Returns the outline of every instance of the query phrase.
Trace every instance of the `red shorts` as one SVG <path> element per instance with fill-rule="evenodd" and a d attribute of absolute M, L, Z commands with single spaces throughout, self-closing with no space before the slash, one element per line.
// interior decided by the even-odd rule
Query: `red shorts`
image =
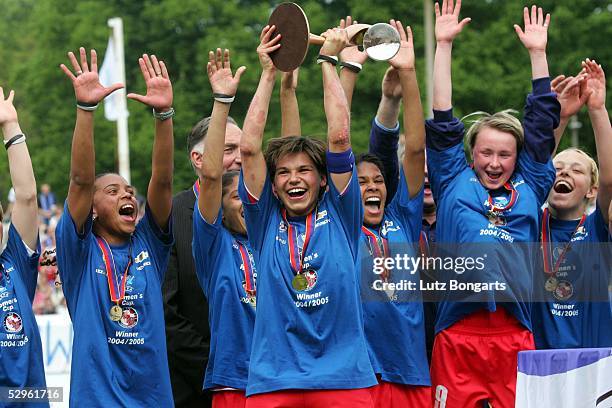
<path fill-rule="evenodd" d="M 431 387 L 427 386 L 416 386 L 393 383 L 379 380 L 379 385 L 370 388 L 375 408 L 431 408 L 433 404 L 431 400 Z"/>
<path fill-rule="evenodd" d="M 370 388 L 364 388 L 362 389 L 336 390 L 295 390 L 281 391 L 259 394 L 248 397 L 246 405 L 247 408 L 373 408 L 372 398 Z"/>
<path fill-rule="evenodd" d="M 483 401 L 488 400 L 493 408 L 513 408 L 515 404 L 515 396 L 517 373 L 517 355 L 519 351 L 535 349 L 533 335 L 510 314 L 503 307 L 499 307 L 494 313 L 483 310 L 473 313 L 436 335 L 433 349 L 431 371 L 434 408 L 462 408 L 483 407 Z"/>
<path fill-rule="evenodd" d="M 225 391 L 212 391 L 212 408 L 244 408 L 246 405 L 246 399 L 245 392 L 241 390 L 229 390 Z"/>

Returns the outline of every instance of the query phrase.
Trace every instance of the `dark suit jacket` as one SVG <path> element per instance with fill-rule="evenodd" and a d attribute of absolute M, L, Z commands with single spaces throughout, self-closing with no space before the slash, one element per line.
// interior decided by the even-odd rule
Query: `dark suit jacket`
<path fill-rule="evenodd" d="M 210 339 L 210 332 L 208 322 L 208 306 L 196 275 L 192 253 L 192 227 L 195 198 L 194 190 L 190 189 L 178 193 L 173 199 L 173 223 L 175 242 L 172 249 L 163 287 L 163 292 L 168 358 L 174 400 L 177 407 L 211 407 L 210 395 L 202 393 L 205 369 L 208 362 Z"/>

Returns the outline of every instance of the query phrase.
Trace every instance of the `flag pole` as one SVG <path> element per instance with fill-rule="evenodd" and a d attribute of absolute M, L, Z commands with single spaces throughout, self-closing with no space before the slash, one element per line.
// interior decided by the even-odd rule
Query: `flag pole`
<path fill-rule="evenodd" d="M 126 97 L 126 90 L 123 88 L 116 91 L 120 96 L 117 98 L 119 115 L 117 122 L 118 142 L 117 140 L 118 152 L 119 174 L 126 179 L 127 183 L 131 183 L 128 130 L 128 119 Z M 108 25 L 112 30 L 112 35 L 114 40 L 115 56 L 117 60 L 119 71 L 119 82 L 125 84 L 125 63 L 124 52 L 123 25 L 122 18 L 115 17 L 108 20 Z"/>

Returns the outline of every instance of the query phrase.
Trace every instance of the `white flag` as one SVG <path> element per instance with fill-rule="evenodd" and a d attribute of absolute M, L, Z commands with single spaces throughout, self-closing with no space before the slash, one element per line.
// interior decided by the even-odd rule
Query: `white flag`
<path fill-rule="evenodd" d="M 122 82 L 120 70 L 121 63 L 118 59 L 115 50 L 115 46 L 112 34 L 109 39 L 106 51 L 102 65 L 99 71 L 99 78 L 100 82 L 103 86 L 108 87 L 115 83 Z M 120 89 L 107 96 L 104 101 L 104 110 L 105 118 L 110 121 L 116 121 L 120 118 L 129 116 L 129 113 L 125 107 L 125 102 L 122 103 L 121 98 L 125 98 L 125 89 Z"/>

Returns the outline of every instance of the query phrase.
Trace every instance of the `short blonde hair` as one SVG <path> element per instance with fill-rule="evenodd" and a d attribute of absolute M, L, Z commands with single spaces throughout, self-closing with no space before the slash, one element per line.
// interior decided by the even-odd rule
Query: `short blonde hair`
<path fill-rule="evenodd" d="M 586 152 L 583 149 L 571 147 L 563 150 L 555 155 L 555 158 L 563 153 L 570 152 L 575 152 L 585 157 L 591 168 L 590 171 L 591 187 L 599 187 L 599 173 L 598 166 L 594 159 Z"/>
<path fill-rule="evenodd" d="M 466 116 L 461 120 L 470 124 L 464 139 L 465 146 L 471 158 L 478 134 L 483 128 L 492 128 L 510 134 L 515 138 L 516 142 L 517 153 L 521 152 L 524 142 L 524 131 L 520 120 L 513 115 L 519 113 L 513 109 L 508 109 L 492 114 L 479 111 Z M 465 120 L 472 116 L 480 116 L 475 120 Z"/>

